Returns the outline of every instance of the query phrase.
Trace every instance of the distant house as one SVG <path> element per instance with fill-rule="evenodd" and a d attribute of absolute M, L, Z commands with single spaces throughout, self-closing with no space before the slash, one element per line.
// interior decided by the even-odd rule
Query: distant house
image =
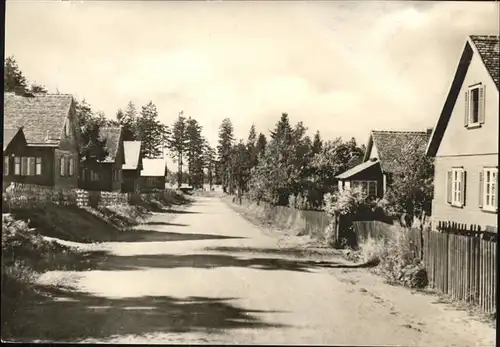
<path fill-rule="evenodd" d="M 141 190 L 146 191 L 154 189 L 158 189 L 165 190 L 166 174 L 167 167 L 166 165 L 166 161 L 164 158 L 154 159 L 147 159 L 145 158 L 142 160 L 143 164 L 143 168 L 141 172 L 141 181 L 140 186 Z"/>
<path fill-rule="evenodd" d="M 497 225 L 498 197 L 498 159 L 499 95 L 498 91 L 499 81 L 499 36 L 471 36 L 467 39 L 457 68 L 442 110 L 427 148 L 427 155 L 435 157 L 434 198 L 432 208 L 432 218 L 434 226 L 439 221 L 449 221 L 466 224 L 475 224 L 486 228 Z"/>
<path fill-rule="evenodd" d="M 142 158 L 140 154 L 141 146 L 141 141 L 123 141 L 124 151 L 124 156 L 125 160 L 122 166 L 122 192 L 134 192 L 140 190 L 140 183 L 141 171 L 143 167 L 142 162 Z"/>
<path fill-rule="evenodd" d="M 8 151 L 8 159 L 4 158 L 4 181 L 11 182 L 19 182 L 46 186 L 76 188 L 78 183 L 79 153 L 78 146 L 79 130 L 76 117 L 73 96 L 66 94 L 35 94 L 22 92 L 4 93 L 4 138 L 10 137 L 18 129 L 22 127 L 22 135 L 18 132 L 14 134 L 9 143 L 4 142 L 4 156 Z"/>
<path fill-rule="evenodd" d="M 362 163 L 344 172 L 336 177 L 340 191 L 354 187 L 360 186 L 369 196 L 376 197 L 383 197 L 388 187 L 392 182 L 392 176 L 396 167 L 397 163 L 396 159 L 401 156 L 402 149 L 407 143 L 412 142 L 421 143 L 421 149 L 422 155 L 425 155 L 425 148 L 431 131 L 379 131 L 373 130 L 370 134 L 365 155 Z"/>
<path fill-rule="evenodd" d="M 124 162 L 123 132 L 121 127 L 102 127 L 99 132 L 99 138 L 106 141 L 107 156 L 104 160 L 94 163 L 85 162 L 81 164 L 80 187 L 87 190 L 112 191 L 117 192 L 121 190 L 122 184 L 122 166 Z"/>

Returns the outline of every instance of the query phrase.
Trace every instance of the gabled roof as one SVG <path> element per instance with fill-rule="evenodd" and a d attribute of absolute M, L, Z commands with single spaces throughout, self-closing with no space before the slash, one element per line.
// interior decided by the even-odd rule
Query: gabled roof
<path fill-rule="evenodd" d="M 166 166 L 166 160 L 163 158 L 155 159 L 151 159 L 145 158 L 141 161 L 143 161 L 143 168 L 141 171 L 141 176 L 153 176 L 158 177 L 165 176 Z"/>
<path fill-rule="evenodd" d="M 397 164 L 397 159 L 401 156 L 402 150 L 407 143 L 415 141 L 421 146 L 422 155 L 424 155 L 426 146 L 430 135 L 428 131 L 388 131 L 372 130 L 370 136 L 364 159 L 365 162 L 368 161 L 369 154 L 374 143 L 378 151 L 378 159 L 379 159 L 382 171 L 388 173 L 393 172 Z"/>
<path fill-rule="evenodd" d="M 22 136 L 22 137 L 25 142 L 25 138 L 22 127 L 18 127 L 20 128 L 4 128 L 3 133 L 3 150 L 5 151 L 12 141 L 16 136 Z"/>
<path fill-rule="evenodd" d="M 141 143 L 140 141 L 124 141 L 124 152 L 125 162 L 122 167 L 123 170 L 136 170 L 138 167 L 140 159 L 140 155 Z"/>
<path fill-rule="evenodd" d="M 99 129 L 99 137 L 101 140 L 106 139 L 106 146 L 108 153 L 104 161 L 103 162 L 107 163 L 111 163 L 115 162 L 118 152 L 122 131 L 122 127 L 103 127 Z"/>
<path fill-rule="evenodd" d="M 356 174 L 361 172 L 373 166 L 378 165 L 381 163 L 377 160 L 368 160 L 350 169 L 335 177 L 337 179 L 347 179 L 355 175 Z"/>
<path fill-rule="evenodd" d="M 23 127 L 24 134 L 28 143 L 58 143 L 62 136 L 64 122 L 68 115 L 72 105 L 73 99 L 72 95 L 66 94 L 36 94 L 29 96 L 16 95 L 15 93 L 4 93 L 4 126 L 8 128 L 16 128 Z"/>
<path fill-rule="evenodd" d="M 478 54 L 497 88 L 497 93 L 499 86 L 499 36 L 471 35 L 467 39 L 445 102 L 427 147 L 426 152 L 427 156 L 435 156 L 453 110 L 471 61 L 474 54 Z"/>
<path fill-rule="evenodd" d="M 498 90 L 499 84 L 499 80 L 500 60 L 499 56 L 500 52 L 499 47 L 499 36 L 471 35 L 469 39 L 473 44 L 477 50 L 481 58 L 483 63 L 494 81 Z"/>

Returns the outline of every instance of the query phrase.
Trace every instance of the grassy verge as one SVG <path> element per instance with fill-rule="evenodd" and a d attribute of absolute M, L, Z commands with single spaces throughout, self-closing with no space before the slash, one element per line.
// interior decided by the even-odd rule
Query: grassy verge
<path fill-rule="evenodd" d="M 86 254 L 73 247 L 65 246 L 53 241 L 47 241 L 35 230 L 29 228 L 26 222 L 17 220 L 10 215 L 2 215 L 2 290 L 1 294 L 2 306 L 1 310 L 2 318 L 2 339 L 9 338 L 12 328 L 11 323 L 19 313 L 18 307 L 37 295 L 34 284 L 39 274 L 51 270 L 82 270 L 85 265 L 84 259 Z"/>

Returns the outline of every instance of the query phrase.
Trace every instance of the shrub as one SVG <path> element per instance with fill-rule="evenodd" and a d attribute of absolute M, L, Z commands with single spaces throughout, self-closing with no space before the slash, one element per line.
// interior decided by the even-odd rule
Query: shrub
<path fill-rule="evenodd" d="M 418 257 L 416 257 L 412 247 L 412 241 L 407 231 L 403 230 L 390 232 L 389 237 L 385 239 L 378 239 L 368 238 L 360 244 L 359 253 L 361 260 L 365 262 L 376 262 L 379 264 L 376 271 L 391 283 L 399 282 L 403 284 L 414 288 L 417 287 L 421 288 L 427 286 L 427 277 L 423 265 Z"/>

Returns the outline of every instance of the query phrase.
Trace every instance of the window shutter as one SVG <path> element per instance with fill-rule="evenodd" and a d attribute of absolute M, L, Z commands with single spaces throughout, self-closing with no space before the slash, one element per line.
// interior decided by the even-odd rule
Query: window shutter
<path fill-rule="evenodd" d="M 479 207 L 481 208 L 483 207 L 484 193 L 484 173 L 481 171 L 479 174 Z"/>
<path fill-rule="evenodd" d="M 479 122 L 480 124 L 484 124 L 485 120 L 485 87 L 484 85 L 479 88 L 479 98 L 478 102 L 479 112 Z"/>
<path fill-rule="evenodd" d="M 465 105 L 464 122 L 464 126 L 466 127 L 468 126 L 469 118 L 469 93 L 467 90 L 465 93 Z"/>
<path fill-rule="evenodd" d="M 461 174 L 461 182 L 460 186 L 461 196 L 461 205 L 464 206 L 465 206 L 466 200 L 466 180 L 467 174 L 466 176 L 466 171 L 462 171 Z"/>
<path fill-rule="evenodd" d="M 450 169 L 447 173 L 446 191 L 447 203 L 451 204 L 452 200 L 452 172 Z"/>

